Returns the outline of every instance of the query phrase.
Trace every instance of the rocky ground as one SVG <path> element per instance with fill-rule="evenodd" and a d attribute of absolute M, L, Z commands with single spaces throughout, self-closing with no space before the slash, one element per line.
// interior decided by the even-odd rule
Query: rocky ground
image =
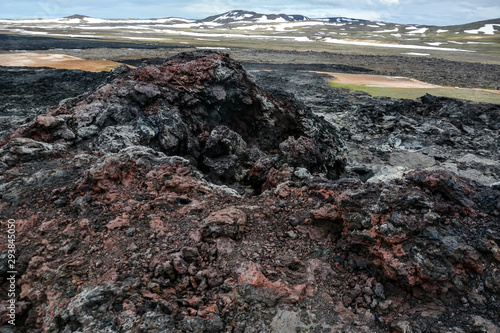
<path fill-rule="evenodd" d="M 154 45 L 142 43 L 112 42 L 105 42 L 97 40 L 78 38 L 61 38 L 39 37 L 16 35 L 0 34 L 0 50 L 5 51 L 47 50 L 80 50 L 100 48 L 112 49 L 117 48 L 130 48 L 142 50 L 147 49 L 166 49 L 173 48 L 172 46 L 164 45 Z M 182 49 L 182 47 L 176 46 L 175 49 Z"/>
<path fill-rule="evenodd" d="M 289 68 L 267 73 L 259 64 L 245 63 L 244 67 L 224 55 L 202 52 L 179 55 L 162 63 L 131 70 L 122 67 L 107 75 L 74 71 L 33 70 L 26 76 L 14 76 L 2 68 L 5 96 L 2 106 L 6 117 L 16 113 L 17 120 L 2 128 L 0 155 L 1 218 L 16 220 L 18 260 L 17 327 L 6 325 L 6 295 L 2 293 L 0 332 L 465 332 L 499 332 L 500 254 L 500 200 L 498 163 L 498 107 L 427 96 L 417 101 L 393 100 L 329 88 L 326 77 Z M 25 85 L 22 95 L 9 86 L 22 83 L 29 76 L 35 83 L 58 77 L 68 72 L 68 80 L 52 80 L 68 90 L 47 88 L 47 94 L 35 94 L 33 85 Z M 7 290 L 6 225 L 2 224 L 1 289 Z M 342 67 L 346 71 L 364 71 L 355 67 Z"/>
<path fill-rule="evenodd" d="M 258 83 L 272 91 L 288 91 L 313 109 L 315 113 L 338 125 L 346 143 L 349 169 L 360 175 L 363 180 L 380 181 L 399 178 L 407 171 L 418 169 L 444 169 L 487 185 L 497 184 L 500 180 L 500 138 L 499 134 L 500 118 L 500 105 L 476 103 L 427 95 L 416 101 L 385 98 L 375 98 L 361 92 L 353 92 L 340 88 L 329 88 L 328 83 L 329 76 L 283 68 L 275 72 L 260 71 L 251 73 L 256 76 Z"/>

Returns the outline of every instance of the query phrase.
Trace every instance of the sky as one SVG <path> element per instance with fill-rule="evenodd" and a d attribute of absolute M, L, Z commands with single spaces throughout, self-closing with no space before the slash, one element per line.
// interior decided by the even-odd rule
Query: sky
<path fill-rule="evenodd" d="M 0 18 L 5 19 L 36 18 L 55 18 L 79 14 L 99 18 L 148 18 L 179 17 L 193 19 L 198 19 L 236 9 L 248 10 L 266 14 L 273 13 L 300 14 L 314 18 L 333 17 L 340 16 L 386 22 L 409 24 L 446 25 L 462 24 L 476 21 L 500 18 L 500 0 L 476 0 L 472 1 L 452 0 L 310 0 L 290 0 L 285 2 L 281 0 L 248 0 L 244 1 L 228 0 L 181 0 L 171 1 L 149 0 L 83 0 L 79 1 L 69 0 L 0 0 Z"/>

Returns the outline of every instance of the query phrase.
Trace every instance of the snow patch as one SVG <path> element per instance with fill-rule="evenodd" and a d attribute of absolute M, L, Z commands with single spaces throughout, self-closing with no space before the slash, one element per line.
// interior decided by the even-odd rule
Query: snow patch
<path fill-rule="evenodd" d="M 31 31 L 22 31 L 19 33 L 24 34 L 39 35 L 46 35 L 49 33 L 47 32 Z"/>
<path fill-rule="evenodd" d="M 473 44 L 480 45 L 478 44 L 482 45 L 489 44 L 493 44 L 495 43 L 487 42 L 468 42 L 465 44 Z"/>
<path fill-rule="evenodd" d="M 288 21 L 281 17 L 279 17 L 273 20 L 268 18 L 266 15 L 264 15 L 254 21 L 262 23 L 277 22 L 284 22 L 282 23 L 288 22 Z"/>
<path fill-rule="evenodd" d="M 407 53 L 401 53 L 404 54 L 409 55 L 424 56 L 430 56 L 430 54 L 425 53 L 409 52 Z"/>
<path fill-rule="evenodd" d="M 485 26 L 478 29 L 472 30 L 466 30 L 463 32 L 470 34 L 477 34 L 482 33 L 488 35 L 494 35 L 497 30 L 495 30 L 495 26 L 496 26 L 500 27 L 500 24 L 486 24 Z"/>
<path fill-rule="evenodd" d="M 220 40 L 216 39 L 199 38 L 194 38 L 197 40 L 206 41 L 211 41 L 220 42 Z"/>
<path fill-rule="evenodd" d="M 308 39 L 306 40 L 307 37 L 282 36 L 262 35 L 239 34 L 227 33 L 207 33 L 195 32 L 183 31 L 164 29 L 157 29 L 156 32 L 166 35 L 180 35 L 197 37 L 206 38 L 214 37 L 223 38 L 243 38 L 266 39 L 275 39 L 273 40 L 282 39 L 291 39 L 301 41 L 311 41 Z"/>
<path fill-rule="evenodd" d="M 243 20 L 247 18 L 250 18 L 254 15 L 250 14 L 245 14 L 238 17 L 235 17 L 234 20 L 239 21 Z"/>
<path fill-rule="evenodd" d="M 427 28 L 422 28 L 414 30 L 413 30 L 407 33 L 412 35 L 415 34 L 423 34 L 428 30 L 430 29 Z"/>
<path fill-rule="evenodd" d="M 294 39 L 295 41 L 304 42 L 309 42 L 313 40 L 311 40 L 307 37 L 295 37 Z"/>
<path fill-rule="evenodd" d="M 393 28 L 395 29 L 386 30 L 376 31 L 372 31 L 375 33 L 388 33 L 393 32 L 397 32 L 400 30 L 397 28 Z"/>
<path fill-rule="evenodd" d="M 476 52 L 467 50 L 451 48 L 433 47 L 429 46 L 413 45 L 390 44 L 384 43 L 378 43 L 359 41 L 355 41 L 339 39 L 330 38 L 326 38 L 322 41 L 329 43 L 341 44 L 354 45 L 362 46 L 383 47 L 392 48 L 413 49 L 436 50 L 442 51 L 463 52 Z"/>
<path fill-rule="evenodd" d="M 104 36 L 96 35 L 76 35 L 58 34 L 49 34 L 49 36 L 60 36 L 64 37 L 79 38 L 105 38 Z"/>
<path fill-rule="evenodd" d="M 195 23 L 178 23 L 174 24 L 168 26 L 170 27 L 177 28 L 190 28 L 199 26 L 201 24 Z"/>
<path fill-rule="evenodd" d="M 149 26 L 124 26 L 126 25 L 120 26 L 83 26 L 79 25 L 79 26 L 72 27 L 73 29 L 90 30 L 130 30 L 128 31 L 135 30 L 149 30 L 152 28 Z"/>
<path fill-rule="evenodd" d="M 89 18 L 84 18 L 83 20 L 88 23 L 104 23 L 107 21 L 103 19 L 102 19 L 87 17 Z"/>
<path fill-rule="evenodd" d="M 234 30 L 253 30 L 260 29 L 273 30 L 281 32 L 288 31 L 294 31 L 296 30 L 291 30 L 292 28 L 308 26 L 316 26 L 320 25 L 322 26 L 327 23 L 315 21 L 300 21 L 298 22 L 289 22 L 273 24 L 260 24 L 244 26 L 235 27 Z"/>
<path fill-rule="evenodd" d="M 166 40 L 165 38 L 161 38 L 145 37 L 132 37 L 124 36 L 120 38 L 135 40 Z M 166 39 L 169 40 L 171 39 Z"/>
<path fill-rule="evenodd" d="M 196 47 L 196 49 L 200 49 L 215 50 L 228 50 L 231 48 L 221 47 Z"/>

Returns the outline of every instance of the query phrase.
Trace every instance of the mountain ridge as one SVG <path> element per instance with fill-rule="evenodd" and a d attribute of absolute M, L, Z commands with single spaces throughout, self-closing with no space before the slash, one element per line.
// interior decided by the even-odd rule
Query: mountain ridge
<path fill-rule="evenodd" d="M 228 23 L 242 21 L 249 21 L 264 22 L 269 21 L 282 22 L 311 21 L 340 22 L 358 22 L 369 21 L 362 19 L 352 18 L 337 16 L 339 17 L 331 17 L 321 18 L 311 17 L 300 14 L 292 14 L 292 15 L 280 13 L 281 14 L 266 14 L 243 10 L 232 10 L 221 14 L 213 15 L 197 21 L 198 22 L 209 22 Z"/>
<path fill-rule="evenodd" d="M 302 15 L 273 14 L 264 14 L 251 11 L 241 10 L 233 10 L 220 14 L 213 15 L 197 21 L 200 22 L 210 22 L 227 23 L 246 20 L 244 21 L 280 21 L 284 22 L 286 21 L 291 22 L 295 21 L 310 20 L 310 18 L 306 16 Z"/>
<path fill-rule="evenodd" d="M 500 17 L 490 19 L 450 25 L 433 25 L 414 23 L 410 24 L 385 21 L 381 20 L 372 20 L 340 16 L 324 17 L 313 17 L 300 14 L 287 14 L 281 13 L 277 14 L 273 13 L 267 14 L 252 11 L 237 9 L 199 19 L 192 19 L 172 16 L 149 18 L 99 18 L 81 14 L 77 14 L 56 18 L 13 19 L 0 19 L 0 21 L 39 21 L 44 20 L 51 21 L 55 20 L 62 21 L 80 20 L 81 22 L 98 20 L 107 21 L 145 21 L 176 20 L 203 23 L 212 22 L 221 24 L 236 23 L 238 22 L 247 23 L 253 22 L 258 23 L 270 23 L 308 21 L 319 21 L 331 23 L 345 23 L 352 22 L 357 23 L 378 22 L 398 26 L 409 26 L 449 28 L 473 27 L 482 24 L 492 24 L 498 27 L 500 31 Z"/>

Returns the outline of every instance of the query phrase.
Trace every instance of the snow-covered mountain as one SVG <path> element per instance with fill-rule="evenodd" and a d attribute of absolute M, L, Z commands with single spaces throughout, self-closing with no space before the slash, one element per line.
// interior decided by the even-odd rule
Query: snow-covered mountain
<path fill-rule="evenodd" d="M 319 20 L 329 22 L 343 23 L 344 22 L 367 22 L 367 20 L 351 18 L 343 17 L 329 17 L 327 18 L 315 18 L 315 20 Z"/>
<path fill-rule="evenodd" d="M 309 20 L 311 19 L 307 17 L 302 15 L 273 14 L 262 14 L 250 11 L 240 10 L 234 10 L 225 13 L 208 17 L 198 21 L 201 22 L 210 22 L 226 24 L 227 23 L 240 22 L 244 21 L 251 22 L 269 23 L 270 22 L 289 22 Z"/>
<path fill-rule="evenodd" d="M 287 22 L 306 21 L 313 20 L 317 21 L 343 23 L 346 22 L 366 22 L 367 20 L 353 18 L 341 17 L 313 18 L 307 16 L 301 15 L 275 14 L 262 14 L 251 11 L 239 10 L 233 10 L 222 14 L 214 15 L 198 21 L 199 22 L 210 22 L 226 24 L 229 23 L 250 22 L 263 23 L 272 23 Z"/>

